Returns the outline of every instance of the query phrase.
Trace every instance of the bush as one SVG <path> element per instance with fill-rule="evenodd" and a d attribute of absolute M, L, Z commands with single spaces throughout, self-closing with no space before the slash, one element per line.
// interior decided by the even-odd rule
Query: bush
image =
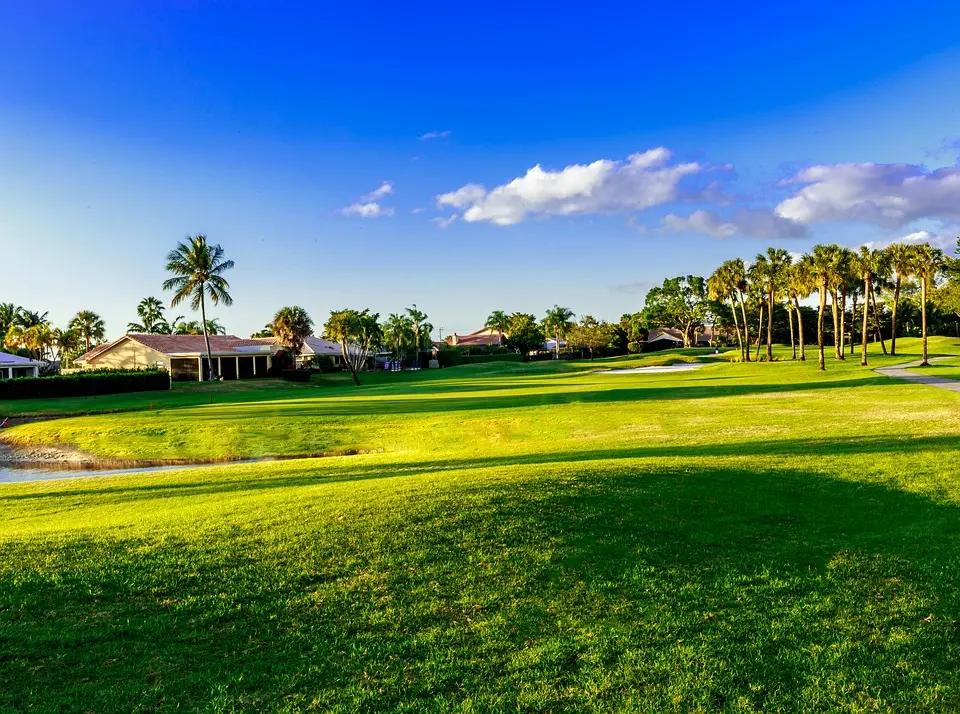
<path fill-rule="evenodd" d="M 337 372 L 342 371 L 342 367 L 335 366 L 334 359 L 331 355 L 314 355 L 309 362 L 310 367 L 314 370 L 322 374 Z"/>
<path fill-rule="evenodd" d="M 312 374 L 312 369 L 286 369 L 279 372 L 281 377 L 284 381 L 298 382 L 309 382 Z"/>
<path fill-rule="evenodd" d="M 100 370 L 77 372 L 73 374 L 32 378 L 34 377 L 0 380 L 0 400 L 89 396 L 133 392 L 170 390 L 170 377 L 166 370 L 150 369 L 146 370 Z"/>

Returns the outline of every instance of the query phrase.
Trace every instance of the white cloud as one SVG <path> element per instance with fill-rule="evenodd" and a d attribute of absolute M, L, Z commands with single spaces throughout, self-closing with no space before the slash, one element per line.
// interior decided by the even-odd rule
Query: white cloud
<path fill-rule="evenodd" d="M 807 184 L 793 196 L 781 202 L 774 210 L 778 216 L 804 224 L 831 221 L 860 221 L 893 227 L 900 227 L 920 218 L 947 219 L 960 219 L 960 168 L 948 167 L 928 171 L 920 165 L 862 163 L 812 166 L 800 172 L 784 184 Z"/>
<path fill-rule="evenodd" d="M 423 213 L 426 209 L 422 207 L 413 208 L 410 212 L 415 215 L 418 214 Z"/>
<path fill-rule="evenodd" d="M 458 217 L 458 214 L 454 214 L 446 218 L 442 217 L 436 217 L 430 220 L 440 227 L 445 228 L 452 224 Z"/>
<path fill-rule="evenodd" d="M 421 135 L 418 139 L 423 140 L 440 139 L 449 137 L 453 133 L 449 130 L 445 130 L 443 131 L 431 131 Z"/>
<path fill-rule="evenodd" d="M 462 208 L 475 203 L 483 199 L 487 192 L 485 188 L 481 185 L 475 184 L 468 184 L 455 191 L 437 196 L 437 206 L 451 206 L 455 208 Z"/>
<path fill-rule="evenodd" d="M 528 170 L 526 174 L 489 191 L 476 184 L 468 184 L 457 190 L 437 197 L 438 204 L 465 209 L 462 217 L 466 222 L 487 221 L 503 226 L 519 223 L 530 215 L 557 216 L 638 211 L 676 201 L 692 198 L 694 194 L 685 194 L 679 185 L 683 178 L 703 172 L 704 167 L 697 163 L 670 164 L 671 153 L 662 147 L 629 156 L 625 161 L 599 160 L 586 165 L 575 164 L 558 171 L 544 170 L 539 164 Z"/>
<path fill-rule="evenodd" d="M 365 200 L 370 201 L 375 201 L 392 193 L 394 189 L 393 183 L 389 181 L 383 181 L 379 187 L 364 197 Z"/>
<path fill-rule="evenodd" d="M 389 207 L 383 207 L 379 204 L 375 202 L 368 202 L 364 203 L 355 203 L 343 208 L 339 212 L 345 216 L 358 216 L 364 218 L 373 218 L 383 216 L 392 216 L 394 213 L 394 209 Z"/>
<path fill-rule="evenodd" d="M 868 241 L 862 245 L 872 249 L 882 249 L 893 243 L 902 243 L 911 244 L 928 243 L 932 246 L 940 249 L 949 255 L 956 246 L 956 231 L 936 233 L 926 230 L 918 230 L 905 235 L 884 240 Z"/>
<path fill-rule="evenodd" d="M 725 219 L 716 212 L 702 209 L 694 212 L 687 218 L 670 213 L 662 219 L 662 224 L 665 229 L 677 232 L 694 232 L 720 238 L 726 238 L 738 235 L 745 235 L 765 239 L 793 238 L 807 236 L 807 229 L 802 224 L 777 216 L 767 210 L 742 207 L 735 211 L 729 219 Z"/>

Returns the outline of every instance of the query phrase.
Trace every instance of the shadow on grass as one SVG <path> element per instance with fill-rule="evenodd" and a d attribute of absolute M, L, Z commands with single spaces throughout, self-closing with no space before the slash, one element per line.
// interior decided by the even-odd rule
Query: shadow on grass
<path fill-rule="evenodd" d="M 833 378 L 815 382 L 781 383 L 701 384 L 694 376 L 677 385 L 676 379 L 666 383 L 651 382 L 642 386 L 602 388 L 591 382 L 578 389 L 559 390 L 519 395 L 500 395 L 465 397 L 455 396 L 432 398 L 416 393 L 405 393 L 405 398 L 393 398 L 388 394 L 369 399 L 355 397 L 291 402 L 279 401 L 274 404 L 231 404 L 222 409 L 201 409 L 192 414 L 190 418 L 216 420 L 285 417 L 383 415 L 507 409 L 550 406 L 574 403 L 603 403 L 707 399 L 780 393 L 817 391 L 869 386 L 879 386 L 895 389 L 901 384 L 885 376 L 873 374 L 854 378 Z M 614 380 L 622 377 L 607 376 L 603 380 Z M 490 391 L 488 387 L 476 391 Z"/>
<path fill-rule="evenodd" d="M 586 471 L 573 477 L 461 482 L 401 496 L 384 493 L 356 512 L 300 499 L 270 512 L 252 511 L 244 529 L 229 524 L 199 539 L 190 527 L 115 539 L 90 538 L 6 541 L 2 548 L 0 706 L 111 712 L 132 709 L 331 710 L 349 701 L 351 710 L 451 711 L 469 705 L 476 710 L 598 711 L 673 710 L 833 711 L 847 709 L 954 711 L 960 701 L 960 636 L 955 618 L 960 602 L 960 511 L 911 493 L 788 470 L 748 474 L 712 467 L 696 475 L 654 466 L 629 476 Z"/>

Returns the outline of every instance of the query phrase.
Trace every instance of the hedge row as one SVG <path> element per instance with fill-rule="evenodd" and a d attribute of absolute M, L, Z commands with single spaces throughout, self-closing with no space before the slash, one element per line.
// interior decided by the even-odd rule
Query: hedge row
<path fill-rule="evenodd" d="M 132 392 L 170 390 L 170 375 L 164 370 L 151 369 L 138 371 L 104 370 L 81 372 L 65 375 L 35 378 L 31 377 L 0 380 L 0 400 L 89 396 Z"/>
<path fill-rule="evenodd" d="M 437 357 L 440 363 L 441 367 L 446 367 L 469 364 L 493 362 L 499 361 L 520 362 L 524 359 L 521 354 L 514 352 L 508 352 L 496 354 L 469 355 L 465 355 L 455 350 L 442 350 L 438 352 Z"/>

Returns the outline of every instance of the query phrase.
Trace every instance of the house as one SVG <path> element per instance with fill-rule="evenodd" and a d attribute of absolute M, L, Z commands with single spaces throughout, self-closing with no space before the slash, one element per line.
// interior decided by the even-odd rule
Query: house
<path fill-rule="evenodd" d="M 141 369 L 156 367 L 167 369 L 173 381 L 203 381 L 203 376 L 207 376 L 206 345 L 203 335 L 126 334 L 115 341 L 98 346 L 74 360 L 75 365 L 82 369 Z M 272 365 L 273 357 L 280 348 L 273 338 L 255 338 L 247 339 L 230 336 L 210 335 L 209 340 L 214 373 L 226 380 L 244 379 L 265 376 Z"/>
<path fill-rule="evenodd" d="M 0 379 L 7 379 L 23 377 L 35 377 L 39 376 L 39 369 L 43 363 L 18 356 L 0 352 Z"/>
<path fill-rule="evenodd" d="M 682 336 L 677 330 L 667 329 L 657 331 L 651 330 L 646 341 L 643 346 L 643 352 L 649 352 L 682 347 L 684 343 Z"/>
<path fill-rule="evenodd" d="M 462 347 L 495 346 L 500 345 L 500 335 L 494 330 L 489 328 L 485 328 L 462 336 L 455 333 L 447 337 L 445 341 L 449 346 Z"/>
<path fill-rule="evenodd" d="M 331 357 L 334 366 L 340 366 L 342 359 L 341 347 L 339 343 L 334 342 L 315 336 L 310 336 L 305 339 L 303 347 L 300 354 L 297 358 L 297 364 L 304 364 L 308 363 L 316 356 L 326 356 Z M 354 348 L 350 348 L 352 354 Z"/>

